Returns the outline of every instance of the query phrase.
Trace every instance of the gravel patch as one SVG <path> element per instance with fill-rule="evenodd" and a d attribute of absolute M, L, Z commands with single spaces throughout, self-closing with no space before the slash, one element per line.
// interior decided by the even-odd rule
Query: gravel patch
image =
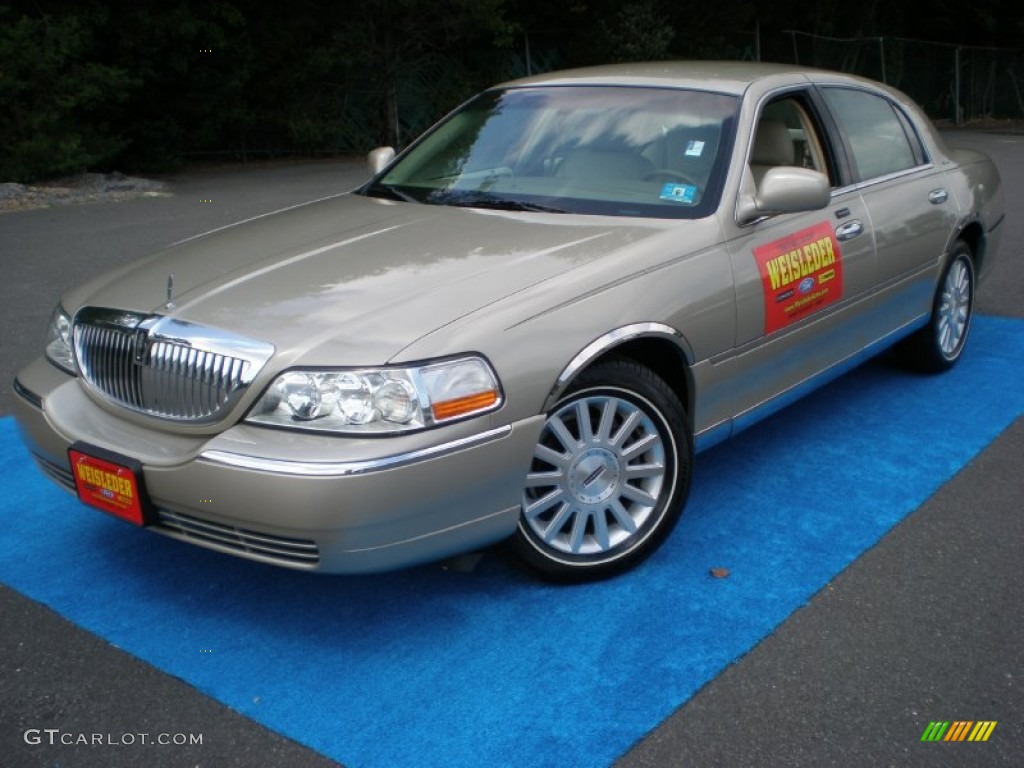
<path fill-rule="evenodd" d="M 117 172 L 106 174 L 88 173 L 41 183 L 37 185 L 27 185 L 16 183 L 0 183 L 0 211 L 12 211 L 61 205 L 120 201 L 142 197 L 159 197 L 171 195 L 164 182 L 128 176 Z"/>

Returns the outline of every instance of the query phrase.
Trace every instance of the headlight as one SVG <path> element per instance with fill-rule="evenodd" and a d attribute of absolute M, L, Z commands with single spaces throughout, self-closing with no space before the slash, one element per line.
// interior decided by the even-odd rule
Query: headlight
<path fill-rule="evenodd" d="M 375 434 L 399 432 L 421 429 L 493 410 L 500 406 L 502 399 L 497 377 L 487 362 L 476 356 L 409 367 L 339 370 L 291 370 L 280 375 L 261 396 L 246 419 L 251 423 L 336 432 Z"/>
<path fill-rule="evenodd" d="M 48 329 L 45 350 L 46 357 L 60 368 L 72 374 L 76 374 L 71 344 L 71 321 L 69 316 L 59 304 L 55 309 L 51 317 Z"/>

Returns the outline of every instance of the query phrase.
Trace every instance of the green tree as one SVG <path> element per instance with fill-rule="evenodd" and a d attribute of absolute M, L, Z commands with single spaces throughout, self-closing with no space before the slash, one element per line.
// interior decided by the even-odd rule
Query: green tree
<path fill-rule="evenodd" d="M 195 4 L 185 0 L 170 1 L 136 0 L 105 29 L 103 55 L 121 67 L 131 69 L 141 86 L 121 118 L 132 143 L 125 150 L 124 159 L 134 167 L 172 167 L 187 153 L 249 147 L 260 142 L 261 121 L 253 109 L 255 58 L 246 18 L 233 3 L 219 0 Z"/>
<path fill-rule="evenodd" d="M 59 15 L 17 13 L 10 7 L 0 6 L 0 137 L 0 181 L 27 181 L 85 170 L 115 157 L 129 141 L 115 123 L 112 107 L 130 98 L 140 83 L 123 68 L 100 62 L 96 53 L 97 33 L 108 19 L 104 12 L 95 10 Z"/>
<path fill-rule="evenodd" d="M 601 27 L 605 43 L 607 60 L 614 62 L 659 60 L 669 58 L 670 54 L 670 45 L 675 35 L 669 19 L 654 0 L 641 0 L 623 5 L 608 21 L 602 20 Z"/>
<path fill-rule="evenodd" d="M 423 69 L 437 68 L 438 57 L 468 50 L 478 46 L 487 53 L 482 62 L 494 61 L 494 49 L 507 49 L 512 43 L 517 27 L 505 18 L 504 0 L 377 0 L 362 5 L 356 18 L 339 32 L 339 46 L 353 53 L 357 61 L 374 76 L 371 81 L 381 92 L 382 122 L 386 142 L 399 147 L 408 137 L 401 131 L 399 95 L 400 86 Z M 460 92 L 463 99 L 488 80 L 488 67 L 456 66 L 448 67 L 444 74 L 450 81 L 446 90 Z M 444 110 L 453 105 L 450 100 Z"/>

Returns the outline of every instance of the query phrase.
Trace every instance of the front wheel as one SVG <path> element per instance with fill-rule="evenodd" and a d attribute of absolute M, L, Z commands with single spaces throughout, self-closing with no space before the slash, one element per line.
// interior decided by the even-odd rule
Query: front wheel
<path fill-rule="evenodd" d="M 692 434 L 680 399 L 661 378 L 633 361 L 613 360 L 596 365 L 580 375 L 566 396 L 556 404 L 545 420 L 525 481 L 518 529 L 509 546 L 524 565 L 550 580 L 575 582 L 605 578 L 634 566 L 655 550 L 674 527 L 689 491 L 693 447 Z"/>
<path fill-rule="evenodd" d="M 940 372 L 951 368 L 959 359 L 967 341 L 973 314 L 975 286 L 975 272 L 971 249 L 962 241 L 957 241 L 952 250 L 939 282 L 933 302 L 932 313 L 928 324 L 904 341 L 899 349 L 903 357 L 912 367 L 929 372 Z"/>

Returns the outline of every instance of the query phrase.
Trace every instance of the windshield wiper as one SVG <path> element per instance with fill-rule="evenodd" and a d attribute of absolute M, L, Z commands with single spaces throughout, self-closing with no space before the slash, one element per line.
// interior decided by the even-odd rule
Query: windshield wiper
<path fill-rule="evenodd" d="M 567 213 L 564 209 L 546 205 L 513 199 L 503 198 L 483 193 L 463 192 L 448 192 L 433 193 L 425 201 L 432 204 L 489 209 L 532 212 Z"/>
<path fill-rule="evenodd" d="M 370 187 L 366 192 L 367 195 L 385 197 L 404 202 L 417 203 L 421 201 L 393 186 L 378 183 Z"/>

